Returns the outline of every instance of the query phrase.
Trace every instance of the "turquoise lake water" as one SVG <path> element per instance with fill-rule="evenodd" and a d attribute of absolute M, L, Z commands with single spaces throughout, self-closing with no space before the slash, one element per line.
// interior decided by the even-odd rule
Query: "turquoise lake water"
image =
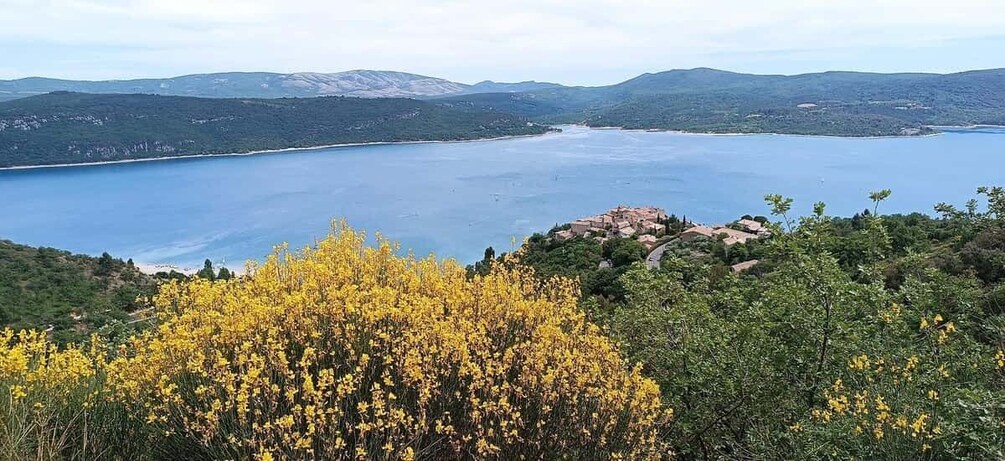
<path fill-rule="evenodd" d="M 795 197 L 797 212 L 806 213 L 815 201 L 827 202 L 829 214 L 850 215 L 868 206 L 867 192 L 890 187 L 894 194 L 883 207 L 884 212 L 931 211 L 939 200 L 962 205 L 980 185 L 1005 184 L 1005 128 L 954 130 L 938 136 L 918 138 L 854 139 L 768 135 L 718 136 L 589 129 L 565 126 L 563 133 L 531 138 L 462 143 L 364 146 L 281 153 L 49 169 L 0 171 L 0 238 L 92 254 L 104 251 L 139 262 L 197 266 L 206 258 L 237 268 L 247 258 L 261 259 L 280 241 L 301 247 L 326 234 L 332 218 L 346 218 L 353 227 L 383 234 L 420 254 L 431 252 L 467 263 L 479 259 L 485 246 L 508 251 L 512 240 L 622 204 L 657 206 L 700 223 L 725 222 L 747 213 L 768 215 L 762 197 L 769 192 Z"/>

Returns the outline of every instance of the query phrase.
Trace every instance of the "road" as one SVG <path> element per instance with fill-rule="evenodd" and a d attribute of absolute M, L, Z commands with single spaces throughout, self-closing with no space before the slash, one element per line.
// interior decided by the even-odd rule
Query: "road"
<path fill-rule="evenodd" d="M 672 240 L 665 243 L 654 248 L 649 254 L 646 259 L 646 264 L 649 269 L 655 269 L 659 268 L 661 259 L 665 250 L 667 245 L 674 241 Z"/>

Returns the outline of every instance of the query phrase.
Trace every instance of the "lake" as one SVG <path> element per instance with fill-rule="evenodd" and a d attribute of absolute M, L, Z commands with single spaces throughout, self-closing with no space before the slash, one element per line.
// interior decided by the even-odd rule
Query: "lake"
<path fill-rule="evenodd" d="M 92 254 L 108 253 L 144 263 L 196 267 L 206 258 L 237 268 L 247 258 L 260 259 L 281 241 L 301 247 L 326 234 L 332 219 L 346 218 L 353 227 L 381 233 L 422 255 L 431 252 L 468 263 L 480 259 L 486 245 L 507 252 L 515 239 L 622 204 L 658 206 L 696 222 L 715 223 L 730 221 L 744 214 L 769 214 L 762 197 L 769 192 L 795 197 L 797 212 L 807 213 L 815 201 L 827 202 L 829 214 L 850 215 L 869 206 L 868 192 L 885 188 L 894 190 L 881 212 L 932 211 L 933 204 L 944 201 L 961 205 L 975 194 L 977 186 L 1005 183 L 1005 128 L 958 129 L 932 137 L 863 139 L 769 135 L 718 136 L 563 127 L 563 133 L 537 137 L 479 142 L 360 146 L 245 156 L 233 156 L 64 168 L 0 171 L 0 238 Z"/>

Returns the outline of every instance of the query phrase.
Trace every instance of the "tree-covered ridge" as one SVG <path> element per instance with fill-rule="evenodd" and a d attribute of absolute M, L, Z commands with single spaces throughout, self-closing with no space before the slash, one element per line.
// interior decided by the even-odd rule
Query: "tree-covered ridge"
<path fill-rule="evenodd" d="M 78 341 L 84 339 L 92 332 L 124 325 L 130 321 L 129 314 L 142 307 L 139 298 L 151 296 L 156 292 L 156 279 L 139 271 L 131 262 L 113 258 L 107 254 L 97 257 L 78 255 L 50 248 L 35 248 L 0 240 L 0 325 L 17 329 L 30 328 L 50 331 L 57 342 Z"/>
<path fill-rule="evenodd" d="M 1005 125 L 1005 70 L 1000 69 L 949 74 L 877 74 L 846 72 L 831 72 L 790 76 L 741 74 L 710 69 L 692 69 L 646 74 L 616 85 L 588 88 L 559 88 L 512 94 L 484 94 L 446 97 L 442 100 L 458 107 L 498 110 L 527 116 L 553 123 L 582 123 L 590 126 L 720 133 L 776 133 L 848 136 L 920 135 L 932 132 L 928 125 L 968 126 L 978 124 Z"/>
<path fill-rule="evenodd" d="M 32 247 L 0 239 L 0 328 L 44 330 L 56 344 L 80 343 L 94 333 L 107 340 L 121 340 L 149 326 L 152 320 L 151 299 L 157 292 L 159 284 L 174 280 L 184 281 L 199 278 L 210 280 L 230 280 L 236 274 L 226 267 L 215 267 L 207 258 L 202 269 L 191 275 L 171 270 L 159 271 L 153 274 L 143 272 L 129 259 L 124 261 L 105 253 L 97 257 L 44 247 Z"/>
<path fill-rule="evenodd" d="M 173 96 L 53 93 L 0 103 L 0 167 L 81 163 L 195 155 L 238 153 L 273 149 L 300 148 L 349 143 L 468 140 L 545 133 L 548 127 L 531 123 L 519 116 L 485 111 L 461 111 L 434 103 L 405 99 L 369 99 L 338 97 L 291 99 L 207 99 Z"/>

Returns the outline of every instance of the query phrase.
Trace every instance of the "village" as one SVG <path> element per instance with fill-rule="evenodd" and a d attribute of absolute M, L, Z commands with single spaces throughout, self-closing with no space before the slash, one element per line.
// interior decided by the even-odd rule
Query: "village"
<path fill-rule="evenodd" d="M 655 207 L 632 207 L 621 205 L 601 214 L 573 220 L 566 228 L 553 232 L 553 238 L 562 241 L 578 237 L 592 238 L 601 243 L 618 238 L 633 238 L 643 245 L 650 253 L 647 263 L 651 266 L 657 265 L 665 243 L 676 239 L 684 243 L 692 242 L 701 239 L 719 240 L 727 247 L 748 242 L 769 235 L 769 231 L 763 222 L 746 216 L 728 225 L 704 225 L 680 220 L 667 214 L 665 210 Z M 736 264 L 732 270 L 739 272 L 750 268 L 757 264 L 756 259 Z"/>

